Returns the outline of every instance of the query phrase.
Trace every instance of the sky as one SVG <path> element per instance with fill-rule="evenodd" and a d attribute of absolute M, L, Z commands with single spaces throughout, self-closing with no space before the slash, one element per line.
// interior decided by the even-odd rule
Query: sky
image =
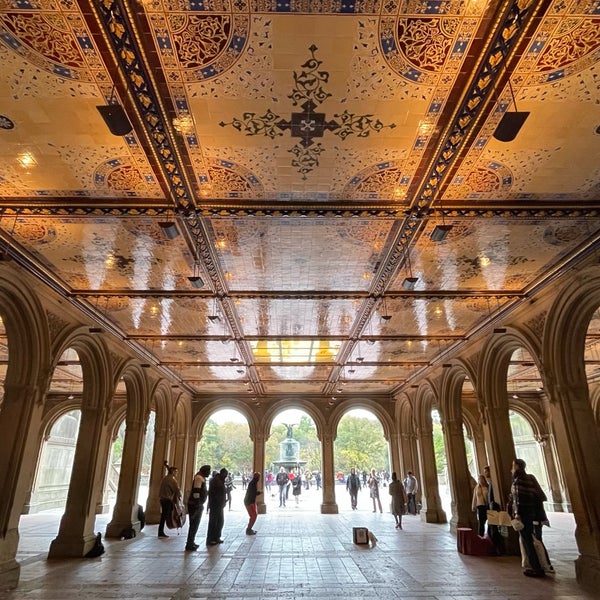
<path fill-rule="evenodd" d="M 220 425 L 226 422 L 246 423 L 246 419 L 240 412 L 229 409 L 225 409 L 216 412 L 211 415 L 211 419 Z M 273 425 L 277 425 L 282 423 L 289 424 L 294 424 L 298 423 L 302 415 L 308 415 L 305 412 L 297 409 L 288 409 L 277 414 L 273 421 Z M 354 409 L 345 413 L 357 417 L 361 417 L 376 420 L 376 418 L 371 412 L 361 409 Z"/>

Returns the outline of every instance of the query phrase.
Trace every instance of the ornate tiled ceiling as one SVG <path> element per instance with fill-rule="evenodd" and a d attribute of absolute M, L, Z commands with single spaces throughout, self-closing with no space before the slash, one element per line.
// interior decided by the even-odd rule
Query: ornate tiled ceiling
<path fill-rule="evenodd" d="M 259 397 L 393 394 L 469 336 L 545 281 L 549 274 L 570 266 L 600 235 L 600 180 L 599 1 L 554 1 L 345 1 L 61 0 L 0 0 L 0 182 L 2 243 L 36 272 L 47 274 L 68 298 L 94 312 L 105 330 L 123 336 L 174 381 L 193 393 Z M 109 103 L 121 104 L 133 129 L 123 136 L 112 135 L 95 106 Z M 493 135 L 505 112 L 530 112 L 514 141 L 500 142 Z M 431 238 L 436 225 L 452 226 L 443 242 Z M 159 223 L 175 221 L 178 237 L 166 237 Z M 407 276 L 417 279 L 413 289 L 402 287 Z M 204 282 L 200 288 L 190 284 L 192 274 Z"/>

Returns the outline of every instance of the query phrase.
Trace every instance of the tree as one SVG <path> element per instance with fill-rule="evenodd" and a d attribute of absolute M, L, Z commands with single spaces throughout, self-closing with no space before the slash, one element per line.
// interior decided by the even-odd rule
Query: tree
<path fill-rule="evenodd" d="M 377 421 L 368 418 L 345 415 L 340 421 L 334 446 L 336 464 L 335 471 L 340 471 L 347 474 L 353 466 L 358 470 L 369 470 L 373 468 L 377 470 L 389 470 L 389 455 L 388 446 L 383 434 L 381 424 Z"/>

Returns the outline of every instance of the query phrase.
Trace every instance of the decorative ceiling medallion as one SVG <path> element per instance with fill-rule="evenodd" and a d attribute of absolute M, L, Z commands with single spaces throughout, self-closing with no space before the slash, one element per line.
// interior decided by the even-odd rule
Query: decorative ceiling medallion
<path fill-rule="evenodd" d="M 318 69 L 323 62 L 315 58 L 316 45 L 308 48 L 312 56 L 303 64 L 301 73 L 294 72 L 295 86 L 288 98 L 292 100 L 293 106 L 300 106 L 302 112 L 292 112 L 289 120 L 284 119 L 269 109 L 261 116 L 251 112 L 244 113 L 242 119 L 235 117 L 230 123 L 220 122 L 221 128 L 229 125 L 248 136 L 262 135 L 273 139 L 278 136 L 282 136 L 284 131 L 289 130 L 293 138 L 299 138 L 298 142 L 288 151 L 295 156 L 291 163 L 304 177 L 319 165 L 319 156 L 325 149 L 315 138 L 321 138 L 327 130 L 344 140 L 350 135 L 366 138 L 372 132 L 380 132 L 384 127 L 394 128 L 395 124 L 384 125 L 379 119 L 375 119 L 372 115 L 356 115 L 346 111 L 333 115 L 335 120 L 327 120 L 325 113 L 314 112 L 317 107 L 332 95 L 322 87 L 328 82 L 329 72 Z"/>
<path fill-rule="evenodd" d="M 14 122 L 6 116 L 4 115 L 0 115 L 0 128 L 2 129 L 9 130 L 14 128 Z"/>

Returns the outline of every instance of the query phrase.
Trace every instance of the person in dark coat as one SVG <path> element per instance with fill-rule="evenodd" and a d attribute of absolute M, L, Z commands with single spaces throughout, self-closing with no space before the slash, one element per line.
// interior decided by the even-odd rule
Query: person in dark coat
<path fill-rule="evenodd" d="M 201 519 L 208 493 L 206 481 L 212 471 L 210 465 L 205 465 L 195 474 L 187 504 L 189 520 L 189 526 L 185 551 L 196 551 L 198 546 L 195 542 L 195 538 Z"/>
<path fill-rule="evenodd" d="M 246 535 L 254 535 L 257 533 L 252 528 L 257 519 L 258 511 L 256 500 L 258 495 L 262 494 L 262 492 L 257 490 L 257 486 L 260 478 L 260 473 L 255 472 L 252 478 L 248 484 L 244 500 L 244 504 L 249 515 L 249 519 L 246 531 Z"/>
<path fill-rule="evenodd" d="M 208 502 L 209 518 L 207 531 L 206 544 L 211 546 L 222 543 L 221 535 L 224 522 L 224 510 L 227 500 L 225 481 L 228 475 L 228 469 L 222 468 L 219 473 L 211 478 L 208 493 Z"/>
<path fill-rule="evenodd" d="M 347 479 L 346 486 L 348 493 L 349 491 L 351 502 L 351 506 L 353 510 L 357 510 L 357 501 L 358 493 L 361 488 L 360 477 L 356 473 L 355 468 L 351 468 L 351 472 Z"/>

